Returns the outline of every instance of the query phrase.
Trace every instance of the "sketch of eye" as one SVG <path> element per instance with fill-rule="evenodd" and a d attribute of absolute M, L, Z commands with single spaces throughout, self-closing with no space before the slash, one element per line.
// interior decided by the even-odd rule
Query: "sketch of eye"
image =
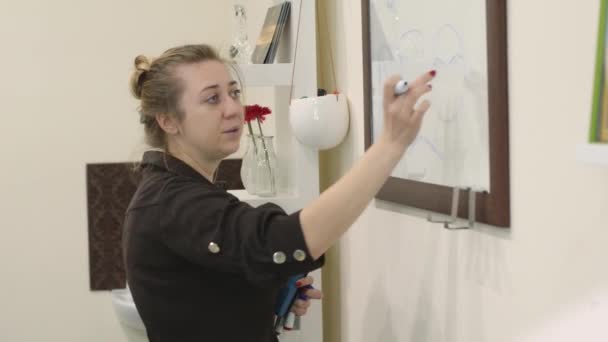
<path fill-rule="evenodd" d="M 406 61 L 411 59 L 420 58 L 424 57 L 424 36 L 420 31 L 416 30 L 411 30 L 403 33 L 400 37 L 399 44 L 396 53 L 397 57 L 403 61 Z"/>

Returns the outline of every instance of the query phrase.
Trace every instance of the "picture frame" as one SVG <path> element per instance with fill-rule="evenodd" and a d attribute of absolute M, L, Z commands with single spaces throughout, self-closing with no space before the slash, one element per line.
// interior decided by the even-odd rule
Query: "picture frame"
<path fill-rule="evenodd" d="M 507 40 L 507 17 L 506 0 L 486 0 L 486 29 L 487 51 L 489 130 L 489 154 L 490 191 L 476 192 L 475 221 L 506 229 L 511 225 L 510 210 L 509 145 Z M 444 214 L 450 214 L 453 187 L 444 186 L 391 176 L 387 181 L 377 195 L 377 199 L 393 202 L 404 205 Z M 377 47 L 379 43 L 372 41 L 370 25 L 371 0 L 362 0 L 363 53 L 364 75 L 365 149 L 372 145 L 372 124 L 373 120 L 372 103 L 372 47 Z M 468 200 L 459 201 L 458 217 L 468 218 Z"/>

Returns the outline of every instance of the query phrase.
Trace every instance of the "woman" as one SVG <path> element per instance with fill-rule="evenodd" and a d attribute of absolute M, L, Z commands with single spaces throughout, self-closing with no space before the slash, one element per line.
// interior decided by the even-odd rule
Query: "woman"
<path fill-rule="evenodd" d="M 233 79 L 225 62 L 207 45 L 188 45 L 170 49 L 151 63 L 143 56 L 137 57 L 131 83 L 133 95 L 141 101 L 140 114 L 148 144 L 160 150 L 145 152 L 141 165 L 143 178 L 128 208 L 125 221 L 124 244 L 128 283 L 151 341 L 277 341 L 273 329 L 273 311 L 278 291 L 289 277 L 311 271 L 323 265 L 323 253 L 335 243 L 361 213 L 390 174 L 418 132 L 424 112 L 430 105 L 424 100 L 415 111 L 414 106 L 420 96 L 429 91 L 434 72 L 423 75 L 411 84 L 408 92 L 402 96 L 394 96 L 393 89 L 399 77 L 390 78 L 385 85 L 384 108 L 385 129 L 378 140 L 346 175 L 301 211 L 288 215 L 276 205 L 268 204 L 254 208 L 214 185 L 214 175 L 221 160 L 239 149 L 244 116 L 239 83 Z M 301 316 L 309 305 L 308 300 L 297 300 L 292 310 Z M 311 298 L 321 299 L 321 291 L 310 289 L 304 294 Z M 312 278 L 300 279 L 298 286 L 312 284 Z"/>

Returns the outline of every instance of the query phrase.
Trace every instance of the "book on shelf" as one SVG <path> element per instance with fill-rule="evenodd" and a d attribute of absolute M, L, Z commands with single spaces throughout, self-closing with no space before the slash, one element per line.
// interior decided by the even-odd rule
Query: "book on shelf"
<path fill-rule="evenodd" d="M 285 24 L 288 21 L 291 5 L 289 1 L 282 2 L 283 3 L 270 7 L 267 12 L 263 26 L 252 55 L 252 63 L 260 64 L 265 63 L 271 63 L 274 61 L 279 43 Z"/>
<path fill-rule="evenodd" d="M 283 32 L 286 25 L 290 17 L 291 2 L 287 1 L 282 4 L 281 13 L 279 18 L 279 22 L 275 31 L 265 63 L 273 63 L 275 59 Z"/>

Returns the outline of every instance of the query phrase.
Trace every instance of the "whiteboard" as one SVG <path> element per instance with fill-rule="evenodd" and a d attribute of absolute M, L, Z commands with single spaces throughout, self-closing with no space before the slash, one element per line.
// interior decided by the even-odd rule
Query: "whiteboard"
<path fill-rule="evenodd" d="M 382 97 L 384 80 L 394 74 L 399 74 L 406 80 L 411 81 L 421 74 L 430 70 L 437 70 L 437 77 L 432 81 L 433 91 L 422 98 L 431 101 L 431 108 L 426 112 L 421 130 L 392 174 L 394 177 L 453 187 L 472 188 L 478 191 L 490 191 L 489 128 L 486 21 L 486 0 L 373 0 L 370 5 L 371 73 L 372 93 L 372 143 L 377 138 L 383 127 Z"/>

